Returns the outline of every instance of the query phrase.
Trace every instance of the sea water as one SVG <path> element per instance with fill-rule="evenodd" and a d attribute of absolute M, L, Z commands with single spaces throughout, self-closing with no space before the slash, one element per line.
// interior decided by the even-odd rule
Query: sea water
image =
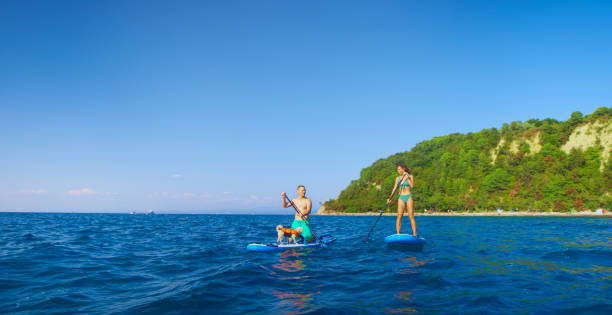
<path fill-rule="evenodd" d="M 316 234 L 332 234 L 338 240 L 326 248 L 268 253 L 246 252 L 247 243 L 275 241 L 277 224 L 289 225 L 293 217 L 277 215 L 169 215 L 0 213 L 0 313 L 177 313 L 236 313 L 286 314 L 305 313 L 337 314 L 378 313 L 400 314 L 405 313 L 612 313 L 612 219 L 600 217 L 417 217 L 418 233 L 428 240 L 424 248 L 388 248 L 383 241 L 384 237 L 395 232 L 395 217 L 382 217 L 366 244 L 363 240 L 375 217 L 313 217 L 311 223 Z M 403 231 L 409 232 L 409 222 L 405 218 Z"/>

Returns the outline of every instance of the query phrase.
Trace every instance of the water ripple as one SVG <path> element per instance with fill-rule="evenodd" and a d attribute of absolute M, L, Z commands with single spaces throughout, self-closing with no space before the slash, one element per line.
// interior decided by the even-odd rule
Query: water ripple
<path fill-rule="evenodd" d="M 382 241 L 385 236 L 394 232 L 395 218 L 383 216 L 367 244 L 361 241 L 375 218 L 369 217 L 314 217 L 311 222 L 317 233 L 335 235 L 338 240 L 327 248 L 271 253 L 250 253 L 245 250 L 246 243 L 272 241 L 276 238 L 274 228 L 278 224 L 291 224 L 290 216 L 167 215 L 59 214 L 0 213 L 0 310 L 10 313 L 64 313 L 121 314 L 144 313 L 178 314 L 223 313 L 341 314 L 490 313 L 573 313 L 604 314 L 612 312 L 612 224 L 608 218 L 418 217 L 419 232 L 429 240 L 425 247 L 386 247 Z"/>

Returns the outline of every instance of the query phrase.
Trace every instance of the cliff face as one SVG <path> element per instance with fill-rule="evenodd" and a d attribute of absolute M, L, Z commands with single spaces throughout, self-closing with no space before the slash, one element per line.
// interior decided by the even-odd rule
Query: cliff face
<path fill-rule="evenodd" d="M 525 144 L 528 145 L 529 150 L 527 152 L 532 155 L 540 152 L 541 148 L 540 141 L 540 131 L 535 131 L 537 132 L 527 133 L 522 135 L 521 139 L 516 139 L 511 142 L 509 146 L 509 152 L 516 154 L 519 152 L 519 147 Z M 501 150 L 505 148 L 506 141 L 503 137 L 494 149 L 491 150 L 491 162 L 493 165 L 496 160 L 497 156 Z"/>
<path fill-rule="evenodd" d="M 380 159 L 361 171 L 360 178 L 351 182 L 337 197 L 324 203 L 324 208 L 347 212 L 360 212 L 375 211 L 381 207 L 390 193 L 396 176 L 395 167 L 398 162 L 403 162 L 411 168 L 415 177 L 414 199 L 416 208 L 452 209 L 459 210 L 475 209 L 480 210 L 497 208 L 547 211 L 551 210 L 562 211 L 604 208 L 612 208 L 612 108 L 601 107 L 588 116 L 576 111 L 567 121 L 532 119 L 528 121 L 505 124 L 500 130 L 492 128 L 473 133 L 448 135 L 421 142 L 409 151 L 395 154 L 384 159 Z"/>
<path fill-rule="evenodd" d="M 575 128 L 569 137 L 569 139 L 560 149 L 567 154 L 569 154 L 573 148 L 574 149 L 585 151 L 590 148 L 596 148 L 601 147 L 601 155 L 600 171 L 604 170 L 605 163 L 609 160 L 612 146 L 612 120 L 601 120 L 581 125 Z"/>
<path fill-rule="evenodd" d="M 318 210 L 316 214 L 319 215 L 323 215 L 327 214 L 327 213 L 326 209 L 324 205 L 322 205 Z"/>

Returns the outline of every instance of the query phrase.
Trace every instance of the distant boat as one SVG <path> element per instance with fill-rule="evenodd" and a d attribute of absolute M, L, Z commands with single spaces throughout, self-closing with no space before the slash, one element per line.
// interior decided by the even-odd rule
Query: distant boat
<path fill-rule="evenodd" d="M 131 215 L 135 215 L 136 214 L 135 211 L 131 211 L 130 214 Z"/>
<path fill-rule="evenodd" d="M 148 215 L 155 215 L 155 212 L 152 210 L 147 210 L 149 211 L 145 214 Z"/>

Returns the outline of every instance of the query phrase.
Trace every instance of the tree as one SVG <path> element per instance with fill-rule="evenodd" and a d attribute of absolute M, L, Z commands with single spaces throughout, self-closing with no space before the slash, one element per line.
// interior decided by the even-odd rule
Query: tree
<path fill-rule="evenodd" d="M 502 190 L 508 188 L 508 184 L 510 181 L 509 175 L 507 171 L 498 167 L 493 173 L 486 176 L 483 183 L 483 187 L 486 191 L 491 192 Z"/>
<path fill-rule="evenodd" d="M 323 203 L 330 210 L 361 212 L 379 208 L 390 194 L 397 174 L 395 170 L 397 162 L 404 162 L 412 169 L 416 182 L 413 192 L 417 207 L 444 209 L 456 208 L 467 209 L 488 209 L 499 206 L 538 209 L 544 211 L 555 209 L 563 211 L 580 206 L 587 209 L 602 207 L 612 208 L 612 157 L 602 162 L 602 153 L 611 148 L 594 147 L 584 150 L 574 149 L 567 154 L 559 149 L 563 143 L 562 137 L 567 137 L 579 126 L 596 123 L 604 124 L 612 120 L 612 109 L 604 107 L 587 116 L 575 111 L 567 121 L 562 122 L 552 119 L 531 119 L 524 123 L 514 122 L 504 125 L 501 131 L 491 128 L 468 134 L 451 134 L 420 142 L 409 151 L 398 153 L 377 161 L 362 170 L 360 178 L 351 182 L 336 198 Z M 496 161 L 492 161 L 492 151 L 496 149 L 502 135 L 507 139 L 519 140 L 533 137 L 536 133 L 540 134 L 541 148 L 539 152 L 533 152 L 527 143 L 520 143 L 517 154 L 510 151 L 510 142 L 506 142 L 499 150 Z M 395 204 L 390 208 L 395 209 Z"/>

